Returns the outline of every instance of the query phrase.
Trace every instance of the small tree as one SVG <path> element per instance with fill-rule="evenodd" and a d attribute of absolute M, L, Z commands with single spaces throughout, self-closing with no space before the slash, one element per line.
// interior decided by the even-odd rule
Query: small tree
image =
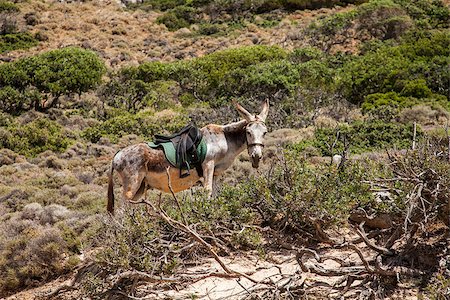
<path fill-rule="evenodd" d="M 18 91 L 23 95 L 31 89 L 39 92 L 45 101 L 40 101 L 41 97 L 34 97 L 35 101 L 30 106 L 24 105 L 15 105 L 14 107 L 29 109 L 33 107 L 37 110 L 44 111 L 56 105 L 60 96 L 67 95 L 75 93 L 80 94 L 89 90 L 97 86 L 106 70 L 104 63 L 95 53 L 91 51 L 73 47 L 55 50 L 38 55 L 18 60 L 18 61 L 6 64 L 0 65 L 0 85 L 8 86 Z M 17 113 L 21 111 L 15 111 L 5 110 L 12 113 Z M 29 97 L 21 97 L 25 99 L 29 99 Z"/>

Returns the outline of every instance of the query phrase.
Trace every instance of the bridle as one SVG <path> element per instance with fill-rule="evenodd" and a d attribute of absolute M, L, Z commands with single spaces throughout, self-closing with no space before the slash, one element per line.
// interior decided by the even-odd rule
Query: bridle
<path fill-rule="evenodd" d="M 246 137 L 247 148 L 250 147 L 255 146 L 259 146 L 263 148 L 266 146 L 262 143 L 253 143 L 249 144 L 247 139 Z M 261 120 L 257 120 L 257 119 L 254 121 L 248 122 L 246 126 L 245 127 L 246 130 L 248 126 L 252 124 L 258 123 L 263 124 L 266 128 L 265 122 Z"/>

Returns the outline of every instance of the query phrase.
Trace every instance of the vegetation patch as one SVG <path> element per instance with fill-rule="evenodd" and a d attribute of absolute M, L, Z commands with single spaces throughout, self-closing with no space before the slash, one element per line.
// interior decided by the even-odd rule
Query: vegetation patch
<path fill-rule="evenodd" d="M 303 151 L 309 147 L 313 147 L 318 150 L 321 155 L 331 156 L 337 154 L 341 154 L 345 151 L 352 153 L 361 153 L 369 151 L 375 151 L 385 149 L 408 149 L 412 147 L 414 132 L 412 124 L 407 124 L 391 123 L 380 120 L 367 121 L 369 122 L 358 121 L 349 125 L 342 125 L 336 128 L 316 128 L 313 140 L 306 140 L 291 146 L 299 151 Z M 423 133 L 417 126 L 416 139 L 420 139 Z"/>
<path fill-rule="evenodd" d="M 27 49 L 35 46 L 38 44 L 38 40 L 34 37 L 28 33 L 14 33 L 10 34 L 0 35 L 0 53 L 21 49 Z"/>
<path fill-rule="evenodd" d="M 19 154 L 31 157 L 48 150 L 56 152 L 61 152 L 65 151 L 71 142 L 71 139 L 67 137 L 63 128 L 56 122 L 43 118 L 39 118 L 29 123 L 24 125 L 13 122 L 5 126 L 0 127 L 0 133 L 1 137 L 0 142 L 0 147 L 10 149 Z"/>
<path fill-rule="evenodd" d="M 13 2 L 1 0 L 0 3 L 0 54 L 10 51 L 21 49 L 27 49 L 35 46 L 38 44 L 38 40 L 33 36 L 29 33 L 24 30 L 21 30 L 19 26 L 18 16 L 20 11 L 19 7 Z"/>
<path fill-rule="evenodd" d="M 99 84 L 106 69 L 104 64 L 94 52 L 77 48 L 65 48 L 63 49 L 53 50 L 39 55 L 28 57 L 0 65 L 0 84 L 1 88 L 0 95 L 2 102 L 0 109 L 8 113 L 17 114 L 27 110 L 34 109 L 41 111 L 45 111 L 52 107 L 56 106 L 61 96 L 75 93 L 80 94 L 91 89 Z"/>
<path fill-rule="evenodd" d="M 376 92 L 379 93 L 396 92 L 405 97 L 424 98 L 434 98 L 440 102 L 440 95 L 444 96 L 448 95 L 448 86 L 449 74 L 447 70 L 449 58 L 450 33 L 443 31 L 420 33 L 407 36 L 400 45 L 396 46 L 385 45 L 358 57 L 343 66 L 341 84 L 344 89 L 344 93 L 352 103 L 361 103 L 365 97 Z"/>
<path fill-rule="evenodd" d="M 24 207 L 23 212 L 18 212 L 2 217 L 2 228 L 0 232 L 0 254 L 2 258 L 0 262 L 0 273 L 3 275 L 0 280 L 0 296 L 5 297 L 14 291 L 39 285 L 41 282 L 50 280 L 70 271 L 79 263 L 80 244 L 74 241 L 83 233 L 87 223 L 92 222 L 92 218 L 83 220 L 62 206 L 53 204 L 48 206 L 42 206 L 37 203 L 30 203 Z"/>
<path fill-rule="evenodd" d="M 328 50 L 334 45 L 341 44 L 357 36 L 361 41 L 367 41 L 375 39 L 382 40 L 397 39 L 409 31 L 413 30 L 427 30 L 431 28 L 448 28 L 450 12 L 445 6 L 442 1 L 434 1 L 422 0 L 418 1 L 398 0 L 371 0 L 347 12 L 339 12 L 311 24 L 307 32 L 310 37 L 313 44 Z"/>
<path fill-rule="evenodd" d="M 189 121 L 185 114 L 171 111 L 167 111 L 157 114 L 150 111 L 143 111 L 137 114 L 125 113 L 107 120 L 84 130 L 81 135 L 88 140 L 92 142 L 98 142 L 103 137 L 108 137 L 111 141 L 116 142 L 121 137 L 131 134 L 135 134 L 149 141 L 156 134 L 175 132 L 185 126 Z"/>
<path fill-rule="evenodd" d="M 130 4 L 129 7 L 133 9 L 139 8 L 146 10 L 162 10 L 166 13 L 158 18 L 156 22 L 166 25 L 167 28 L 172 31 L 195 24 L 199 24 L 201 29 L 198 32 L 205 35 L 211 35 L 218 32 L 228 24 L 234 28 L 233 24 L 244 23 L 247 21 L 254 22 L 254 16 L 260 14 L 264 16 L 275 10 L 282 10 L 291 11 L 303 9 L 318 9 L 324 7 L 332 7 L 338 5 L 346 5 L 352 3 L 360 3 L 364 1 L 321 1 L 311 0 L 307 1 L 303 0 L 281 0 L 245 1 L 238 1 L 234 0 L 230 1 L 206 0 L 196 0 L 192 1 L 178 0 L 161 1 L 150 0 L 137 4 Z M 274 21 L 267 21 L 258 24 L 264 27 L 268 27 L 273 26 Z M 213 33 L 205 28 L 215 28 Z"/>

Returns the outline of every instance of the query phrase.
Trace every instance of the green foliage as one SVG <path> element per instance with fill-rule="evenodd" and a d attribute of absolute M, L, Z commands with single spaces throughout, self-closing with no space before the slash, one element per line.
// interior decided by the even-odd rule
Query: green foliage
<path fill-rule="evenodd" d="M 65 250 L 65 246 L 56 229 L 48 229 L 42 232 L 37 232 L 35 228 L 25 228 L 25 221 L 20 221 L 23 227 L 21 231 L 11 228 L 6 228 L 7 231 L 16 231 L 18 237 L 14 238 L 3 235 L 1 251 L 2 257 L 7 258 L 0 265 L 0 273 L 5 275 L 0 280 L 0 296 L 6 294 L 5 291 L 16 290 L 25 286 L 28 278 L 33 278 L 36 280 L 47 280 L 58 274 L 62 273 L 64 266 L 62 254 Z"/>
<path fill-rule="evenodd" d="M 44 282 L 54 279 L 72 270 L 80 262 L 77 256 L 81 249 L 81 239 L 86 240 L 85 234 L 86 228 L 92 226 L 94 218 L 78 213 L 73 213 L 61 205 L 52 204 L 47 206 L 43 206 L 37 203 L 27 203 L 22 209 L 2 216 L 2 226 L 0 230 L 0 283 L 0 297 L 4 298 L 13 292 L 40 285 Z"/>
<path fill-rule="evenodd" d="M 192 247 L 191 240 L 192 236 L 175 226 L 171 225 L 145 207 L 136 205 L 127 207 L 117 212 L 113 219 L 109 217 L 104 217 L 102 225 L 98 230 L 93 245 L 101 245 L 101 250 L 95 258 L 95 262 L 101 270 L 106 270 L 108 274 L 120 271 L 132 270 L 143 271 L 158 276 L 162 276 L 175 273 L 183 260 L 191 258 L 197 259 L 199 253 L 204 252 L 202 248 Z M 229 199 L 230 189 L 220 191 L 220 196 L 208 199 L 204 193 L 200 192 L 185 197 L 181 203 L 181 209 L 186 220 L 191 224 L 195 224 L 195 229 L 201 236 L 212 235 L 216 236 L 215 241 L 228 247 L 235 247 L 256 248 L 263 242 L 258 232 L 249 228 L 241 231 L 241 226 L 251 221 L 252 215 L 237 198 Z M 99 297 L 108 285 L 108 278 L 98 272 L 82 279 L 81 285 L 87 294 L 94 298 Z M 155 204 L 161 200 L 162 207 L 170 218 L 183 222 L 181 213 L 174 203 L 174 199 L 170 197 L 159 199 L 152 193 L 150 201 Z M 225 229 L 235 232 L 232 238 L 228 240 L 221 235 Z M 127 290 L 129 286 L 125 285 L 122 290 Z M 210 237 L 202 237 L 209 242 Z"/>
<path fill-rule="evenodd" d="M 0 86 L 4 86 L 3 94 L 20 93 L 19 102 L 13 105 L 8 104 L 4 106 L 6 111 L 13 113 L 19 113 L 25 109 L 35 108 L 39 110 L 45 110 L 55 105 L 61 95 L 86 92 L 99 84 L 106 69 L 104 64 L 94 52 L 77 48 L 65 48 L 63 49 L 53 50 L 45 53 L 20 59 L 13 62 L 0 65 Z M 40 101 L 43 97 L 47 101 Z M 8 97 L 4 95 L 4 100 Z M 41 93 L 40 97 L 37 92 Z"/>
<path fill-rule="evenodd" d="M 362 153 L 367 151 L 371 151 L 394 148 L 401 149 L 410 149 L 413 138 L 413 128 L 412 124 L 402 124 L 386 122 L 382 120 L 374 120 L 364 122 L 360 121 L 347 125 L 342 125 L 337 128 L 316 128 L 313 141 L 306 140 L 290 146 L 298 151 L 302 151 L 309 146 L 319 149 L 321 154 L 329 156 L 342 153 L 347 142 L 349 146 L 350 153 Z M 421 139 L 422 131 L 418 127 L 417 135 L 417 139 Z"/>
<path fill-rule="evenodd" d="M 165 274 L 170 273 L 167 261 L 159 259 L 163 251 L 165 246 L 158 238 L 161 234 L 158 222 L 149 222 L 149 216 L 147 211 L 141 207 L 136 207 L 126 211 L 115 217 L 115 221 L 104 219 L 97 238 L 99 239 L 98 243 L 104 247 L 104 251 L 100 252 L 96 260 L 103 266 L 114 270 L 121 269 L 132 269 L 141 271 L 156 272 L 156 274 Z M 169 262 L 172 257 L 168 257 Z"/>
<path fill-rule="evenodd" d="M 438 300 L 443 300 L 447 298 L 449 294 L 450 284 L 450 279 L 443 275 L 440 274 L 431 280 L 433 281 L 427 285 L 425 294 L 426 298 L 421 295 L 417 298 L 421 300 L 425 299 Z M 447 267 L 448 269 L 448 264 Z"/>
<path fill-rule="evenodd" d="M 4 88 L 0 88 L 0 110 L 9 113 L 16 114 L 14 113 L 25 111 L 37 107 L 42 100 L 42 95 L 37 91 L 33 89 L 27 89 L 22 92 L 9 86 L 5 86 Z"/>
<path fill-rule="evenodd" d="M 82 136 L 88 140 L 94 143 L 99 141 L 101 137 L 107 137 L 115 143 L 120 137 L 130 134 L 135 134 L 149 140 L 154 134 L 169 133 L 174 132 L 180 129 L 188 123 L 187 115 L 183 114 L 171 112 L 163 114 L 155 114 L 147 111 L 143 111 L 136 114 L 125 113 L 112 118 L 88 128 L 82 132 Z"/>
<path fill-rule="evenodd" d="M 141 2 L 143 3 L 129 3 L 128 6 L 131 9 L 136 9 L 138 8 L 147 11 L 152 10 L 156 10 L 154 9 L 165 11 L 171 9 L 172 9 L 178 6 L 185 5 L 187 1 L 183 0 L 145 0 Z"/>
<path fill-rule="evenodd" d="M 300 153 L 292 151 L 285 156 L 286 162 L 281 161 L 274 165 L 270 173 L 257 179 L 252 177 L 247 183 L 242 183 L 231 189 L 235 192 L 229 196 L 229 200 L 239 199 L 249 209 L 253 212 L 257 219 L 261 221 L 261 226 L 270 226 L 274 228 L 283 228 L 290 232 L 309 232 L 316 237 L 315 229 L 318 224 L 323 230 L 338 224 L 344 223 L 347 219 L 351 210 L 356 206 L 365 205 L 372 202 L 373 198 L 368 185 L 362 182 L 368 176 L 363 166 L 357 163 L 349 164 L 346 169 L 339 171 L 335 168 L 326 166 L 310 166 L 300 158 Z"/>
<path fill-rule="evenodd" d="M 403 109 L 412 107 L 419 104 L 426 104 L 432 107 L 440 106 L 450 111 L 450 104 L 445 96 L 431 93 L 430 89 L 424 84 L 424 80 L 419 80 L 415 83 L 411 82 L 408 84 L 400 95 L 396 92 L 380 93 L 372 94 L 365 97 L 361 106 L 363 113 L 375 113 L 375 114 L 381 110 L 391 109 L 395 110 L 394 115 L 395 116 Z"/>
<path fill-rule="evenodd" d="M 297 48 L 292 51 L 289 55 L 288 59 L 294 63 L 304 63 L 313 60 L 320 60 L 324 59 L 325 55 L 320 49 L 312 47 L 305 47 L 301 48 Z"/>
<path fill-rule="evenodd" d="M 28 33 L 12 33 L 10 34 L 0 35 L 0 53 L 2 53 L 14 50 L 23 49 L 27 49 L 36 46 L 38 43 L 37 39 Z"/>
<path fill-rule="evenodd" d="M 68 251 L 67 245 L 61 237 L 61 233 L 57 228 L 42 226 L 33 220 L 34 216 L 24 216 L 4 222 L 4 227 L 0 233 L 0 252 L 2 259 L 0 262 L 0 274 L 4 275 L 0 278 L 0 296 L 5 296 L 14 291 L 35 285 L 39 282 L 50 280 L 67 272 L 76 266 L 76 262 L 73 258 L 66 260 Z"/>
<path fill-rule="evenodd" d="M 47 150 L 50 150 L 56 152 L 61 152 L 65 151 L 70 143 L 70 139 L 66 137 L 66 135 L 62 127 L 56 122 L 43 118 L 39 118 L 25 125 L 18 124 L 14 122 L 6 126 L 0 127 L 0 148 L 5 148 L 10 149 L 17 153 L 30 157 L 34 156 Z"/>
<path fill-rule="evenodd" d="M 318 34 L 327 36 L 334 35 L 343 30 L 348 29 L 351 25 L 353 20 L 356 18 L 357 14 L 355 10 L 347 12 L 340 12 L 332 15 L 332 16 L 324 18 L 323 20 L 318 23 L 313 22 L 310 26 L 311 34 Z"/>
<path fill-rule="evenodd" d="M 186 6 L 177 6 L 167 12 L 163 15 L 157 18 L 157 23 L 164 24 L 169 30 L 174 31 L 184 27 L 187 27 L 192 24 L 196 22 L 198 18 L 197 14 L 196 9 Z"/>
<path fill-rule="evenodd" d="M 365 40 L 381 40 L 398 39 L 411 30 L 438 28 L 447 28 L 450 20 L 450 10 L 440 1 L 423 0 L 419 1 L 403 0 L 371 0 L 349 11 L 336 13 L 316 22 L 311 23 L 307 32 L 311 38 L 313 43 L 326 49 L 340 42 L 347 41 L 356 35 Z M 350 30 L 356 32 L 349 35 Z"/>
<path fill-rule="evenodd" d="M 0 3 L 0 13 L 4 13 L 5 12 L 9 13 L 14 12 L 19 12 L 20 10 L 18 6 L 14 3 L 9 1 L 3 0 L 1 0 Z"/>
<path fill-rule="evenodd" d="M 31 83 L 38 89 L 43 92 L 58 96 L 64 94 L 76 93 L 80 94 L 87 91 L 100 83 L 102 75 L 106 72 L 104 64 L 93 51 L 70 47 L 62 49 L 49 51 L 42 54 L 24 59 L 17 64 L 30 75 Z"/>
<path fill-rule="evenodd" d="M 397 46 L 383 46 L 372 52 L 366 53 L 365 55 L 357 57 L 352 61 L 344 65 L 342 70 L 341 83 L 345 94 L 352 103 L 361 103 L 365 96 L 375 93 L 386 93 L 392 91 L 407 94 L 408 90 L 412 92 L 412 87 L 419 88 L 425 96 L 430 95 L 430 92 L 448 96 L 448 85 L 447 83 L 450 79 L 447 67 L 449 62 L 450 34 L 443 32 L 436 32 L 420 36 L 415 41 L 411 38 L 405 39 L 404 42 Z M 413 95 L 419 98 L 420 93 Z"/>
<path fill-rule="evenodd" d="M 279 47 L 257 46 L 251 46 L 214 52 L 206 56 L 187 61 L 180 61 L 169 63 L 152 62 L 143 64 L 136 68 L 132 67 L 121 70 L 105 89 L 101 97 L 116 107 L 126 107 L 129 111 L 136 108 L 132 105 L 122 105 L 111 102 L 111 93 L 116 94 L 117 99 L 116 103 L 123 103 L 121 99 L 127 99 L 132 102 L 139 102 L 142 108 L 148 104 L 142 103 L 146 95 L 156 87 L 151 83 L 170 80 L 176 82 L 181 89 L 182 94 L 189 93 L 201 101 L 210 102 L 211 106 L 216 107 L 226 103 L 224 98 L 235 95 L 237 86 L 244 92 L 250 92 L 250 90 L 244 90 L 240 82 L 234 77 L 238 73 L 241 79 L 254 71 L 254 66 L 266 62 L 279 60 L 287 57 L 287 53 Z"/>
<path fill-rule="evenodd" d="M 394 2 L 402 7 L 415 22 L 417 27 L 426 29 L 431 28 L 448 28 L 450 19 L 450 10 L 445 5 L 443 1 L 433 0 L 417 0 L 413 1 L 409 0 L 394 0 Z"/>
<path fill-rule="evenodd" d="M 323 7 L 331 7 L 337 5 L 344 5 L 350 3 L 360 3 L 360 0 L 356 1 L 340 1 L 332 0 L 328 1 L 314 0 L 273 0 L 245 1 L 233 0 L 229 1 L 217 0 L 147 0 L 137 4 L 129 4 L 128 7 L 134 9 L 139 8 L 145 10 L 159 9 L 166 13 L 159 17 L 156 22 L 165 24 L 168 29 L 173 31 L 183 27 L 187 27 L 195 23 L 199 23 L 201 30 L 200 34 L 209 35 L 216 34 L 224 23 L 231 24 L 239 20 L 251 20 L 254 14 L 264 14 L 279 9 L 291 10 L 306 9 L 317 9 Z M 271 27 L 279 21 L 267 21 L 260 24 L 263 27 Z M 201 15 L 208 15 L 210 20 L 214 20 L 214 24 L 209 24 Z M 226 17 L 225 14 L 232 17 Z"/>

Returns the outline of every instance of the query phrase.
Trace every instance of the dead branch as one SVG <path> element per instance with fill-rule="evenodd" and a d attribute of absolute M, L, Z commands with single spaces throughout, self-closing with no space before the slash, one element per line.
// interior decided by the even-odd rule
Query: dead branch
<path fill-rule="evenodd" d="M 178 221 L 171 218 L 164 210 L 161 206 L 159 200 L 159 205 L 158 210 L 151 202 L 146 199 L 143 199 L 142 202 L 151 207 L 154 212 L 158 212 L 158 215 L 171 226 L 184 232 L 190 235 L 198 242 L 208 250 L 213 257 L 227 274 L 238 275 L 247 279 L 254 283 L 262 283 L 255 280 L 248 275 L 244 273 L 238 272 L 230 269 L 220 258 L 209 243 L 208 243 L 196 232 L 190 228 L 186 225 Z M 166 169 L 166 173 L 168 177 L 169 183 L 169 188 L 173 196 L 178 204 L 180 204 L 172 188 L 170 181 L 170 175 L 168 169 Z"/>
<path fill-rule="evenodd" d="M 417 276 L 423 275 L 424 273 L 425 272 L 419 270 L 400 266 L 397 266 L 390 269 L 385 269 L 382 265 L 382 257 L 380 256 L 379 255 L 375 261 L 375 265 L 376 273 L 381 275 L 388 276 L 394 276 L 403 275 L 412 277 Z"/>
<path fill-rule="evenodd" d="M 134 270 L 130 270 L 132 271 L 126 271 L 113 276 L 111 279 L 112 283 L 113 281 L 113 286 L 119 286 L 122 281 L 127 280 L 134 280 L 143 281 L 151 283 L 163 282 L 167 282 L 171 283 L 180 281 L 181 277 L 167 277 L 157 276 L 151 275 L 145 272 Z"/>
<path fill-rule="evenodd" d="M 315 250 L 308 249 L 304 248 L 297 251 L 296 258 L 299 265 L 303 272 L 308 272 L 317 274 L 323 276 L 340 276 L 352 274 L 358 274 L 366 269 L 361 266 L 346 267 L 342 267 L 337 269 L 326 269 L 321 266 L 317 264 L 312 264 L 306 265 L 303 261 L 303 256 L 307 254 L 312 255 L 317 262 L 321 263 L 322 259 Z"/>
<path fill-rule="evenodd" d="M 364 223 L 364 222 L 360 224 L 359 227 L 353 226 L 353 227 L 355 231 L 363 240 L 366 245 L 371 249 L 377 252 L 388 256 L 392 256 L 395 255 L 395 252 L 384 247 L 380 246 L 377 245 L 373 243 L 368 239 L 363 227 Z"/>
<path fill-rule="evenodd" d="M 70 284 L 61 285 L 53 291 L 46 293 L 41 294 L 36 296 L 36 299 L 49 299 L 54 297 L 62 293 L 69 291 L 77 290 L 79 288 L 75 287 L 72 283 Z"/>

